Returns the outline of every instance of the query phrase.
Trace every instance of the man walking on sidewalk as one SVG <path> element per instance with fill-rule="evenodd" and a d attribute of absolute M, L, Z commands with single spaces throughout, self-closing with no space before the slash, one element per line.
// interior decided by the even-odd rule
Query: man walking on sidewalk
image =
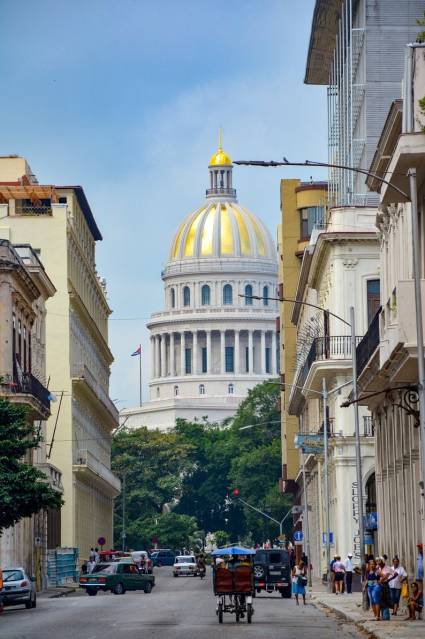
<path fill-rule="evenodd" d="M 354 569 L 352 561 L 352 557 L 353 557 L 352 553 L 348 553 L 347 558 L 344 563 L 345 572 L 345 576 L 346 590 L 347 594 L 351 594 L 352 592 L 352 585 L 353 571 Z"/>

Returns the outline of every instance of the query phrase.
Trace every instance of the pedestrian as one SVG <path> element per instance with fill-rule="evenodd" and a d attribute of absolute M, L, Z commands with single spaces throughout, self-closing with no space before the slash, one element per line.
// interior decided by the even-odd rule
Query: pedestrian
<path fill-rule="evenodd" d="M 399 608 L 401 593 L 402 586 L 403 582 L 407 580 L 407 573 L 405 569 L 400 564 L 398 556 L 393 557 L 393 565 L 392 563 L 393 573 L 392 578 L 389 582 L 391 596 L 392 610 L 392 614 L 396 617 Z"/>
<path fill-rule="evenodd" d="M 92 574 L 93 571 L 96 565 L 96 562 L 93 560 L 95 559 L 90 559 L 87 563 L 87 574 Z"/>
<path fill-rule="evenodd" d="M 352 559 L 353 556 L 352 553 L 348 553 L 347 558 L 344 562 L 345 576 L 345 581 L 347 594 L 352 594 L 352 585 L 353 571 L 354 569 Z"/>
<path fill-rule="evenodd" d="M 419 588 L 419 584 L 415 581 L 411 583 L 412 589 L 412 594 L 408 601 L 409 616 L 404 619 L 413 621 L 416 620 L 416 613 L 421 614 L 423 609 L 423 592 Z"/>
<path fill-rule="evenodd" d="M 294 594 L 297 607 L 299 604 L 299 595 L 302 595 L 304 605 L 306 605 L 306 593 L 305 589 L 307 582 L 306 571 L 306 567 L 301 559 L 298 565 L 293 566 L 292 573 L 292 593 Z"/>
<path fill-rule="evenodd" d="M 417 544 L 418 553 L 416 561 L 416 573 L 415 577 L 418 584 L 420 590 L 423 590 L 424 564 L 423 566 L 423 546 L 422 542 Z"/>
<path fill-rule="evenodd" d="M 330 571 L 331 589 L 334 594 L 336 592 L 335 583 L 335 578 L 334 565 L 337 560 L 337 555 L 334 555 L 334 556 L 330 563 Z"/>
<path fill-rule="evenodd" d="M 308 558 L 304 550 L 301 556 L 301 559 L 306 567 L 307 565 L 308 567 Z"/>
<path fill-rule="evenodd" d="M 95 559 L 95 551 L 93 547 L 90 549 L 89 560 L 90 561 L 94 561 Z"/>
<path fill-rule="evenodd" d="M 87 567 L 88 563 L 87 560 L 83 560 L 83 562 L 81 568 L 81 572 L 83 575 L 87 574 Z"/>
<path fill-rule="evenodd" d="M 375 616 L 375 620 L 380 620 L 380 594 L 379 577 L 376 563 L 374 559 L 373 559 L 368 562 L 368 566 L 366 572 L 366 578 L 369 601 L 370 606 L 371 606 Z"/>
<path fill-rule="evenodd" d="M 333 565 L 333 569 L 335 576 L 335 595 L 342 594 L 342 588 L 344 580 L 345 572 L 345 568 L 340 556 L 337 556 L 335 561 Z"/>
<path fill-rule="evenodd" d="M 96 546 L 94 553 L 95 555 L 94 560 L 97 564 L 100 560 L 100 556 L 98 548 Z"/>
<path fill-rule="evenodd" d="M 378 558 L 379 589 L 379 604 L 382 615 L 382 619 L 388 621 L 390 618 L 389 608 L 392 607 L 391 594 L 389 584 L 393 577 L 393 569 L 386 564 L 385 556 L 383 555 Z"/>

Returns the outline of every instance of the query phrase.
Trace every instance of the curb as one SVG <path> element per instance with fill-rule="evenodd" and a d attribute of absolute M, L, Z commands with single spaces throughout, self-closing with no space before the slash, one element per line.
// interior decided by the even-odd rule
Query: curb
<path fill-rule="evenodd" d="M 363 622 L 353 620 L 350 616 L 342 611 L 336 609 L 322 602 L 315 601 L 312 598 L 312 603 L 316 608 L 321 609 L 332 612 L 334 614 L 338 617 L 350 623 L 354 624 L 357 628 L 363 632 L 367 633 L 370 639 L 379 639 L 378 635 L 364 626 Z"/>

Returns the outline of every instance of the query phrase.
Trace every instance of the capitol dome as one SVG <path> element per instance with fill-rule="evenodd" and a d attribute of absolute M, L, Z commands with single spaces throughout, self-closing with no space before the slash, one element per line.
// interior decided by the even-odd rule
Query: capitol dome
<path fill-rule="evenodd" d="M 152 315 L 147 325 L 150 335 L 150 367 L 149 400 L 141 406 L 123 410 L 121 414 L 128 427 L 172 428 L 178 418 L 191 420 L 207 418 L 212 423 L 223 423 L 234 415 L 240 403 L 255 385 L 276 376 L 279 371 L 279 352 L 276 325 L 277 306 L 275 297 L 278 271 L 276 252 L 270 233 L 258 217 L 238 203 L 232 175 L 233 167 L 231 157 L 223 150 L 220 135 L 218 148 L 209 161 L 209 183 L 203 203 L 182 221 L 172 239 L 167 261 L 161 274 L 164 285 L 164 309 Z"/>
<path fill-rule="evenodd" d="M 232 199 L 231 201 L 218 201 L 208 202 L 187 216 L 180 226 L 173 240 L 169 257 L 171 261 L 189 258 L 215 258 L 219 257 L 252 258 L 265 258 L 275 261 L 275 250 L 270 234 L 257 217 Z"/>

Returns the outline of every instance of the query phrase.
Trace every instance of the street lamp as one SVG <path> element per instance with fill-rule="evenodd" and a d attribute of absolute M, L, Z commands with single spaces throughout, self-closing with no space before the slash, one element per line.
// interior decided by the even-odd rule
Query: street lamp
<path fill-rule="evenodd" d="M 421 480 L 423 503 L 423 510 L 425 510 L 425 387 L 425 369 L 422 314 L 422 299 L 420 275 L 419 228 L 417 200 L 417 182 L 416 167 L 409 168 L 406 175 L 409 179 L 409 187 L 410 195 L 391 182 L 374 173 L 366 170 L 345 165 L 305 160 L 304 162 L 291 162 L 284 157 L 282 162 L 268 161 L 234 161 L 234 164 L 244 166 L 274 167 L 287 166 L 334 168 L 359 173 L 377 180 L 382 184 L 386 184 L 404 198 L 411 203 L 413 273 L 415 297 L 416 331 L 417 345 L 418 367 L 418 387 L 421 460 Z M 357 379 L 355 375 L 353 387 L 353 403 L 357 405 Z M 363 522 L 360 518 L 360 505 L 362 510 L 363 505 L 360 500 L 359 493 L 359 520 L 363 529 Z M 422 533 L 423 541 L 425 541 L 425 526 L 423 526 Z M 364 548 L 364 538 L 360 537 L 361 547 Z M 357 460 L 357 435 L 356 437 L 356 462 Z M 363 488 L 358 480 L 358 489 Z M 353 373 L 358 371 L 353 369 Z"/>

